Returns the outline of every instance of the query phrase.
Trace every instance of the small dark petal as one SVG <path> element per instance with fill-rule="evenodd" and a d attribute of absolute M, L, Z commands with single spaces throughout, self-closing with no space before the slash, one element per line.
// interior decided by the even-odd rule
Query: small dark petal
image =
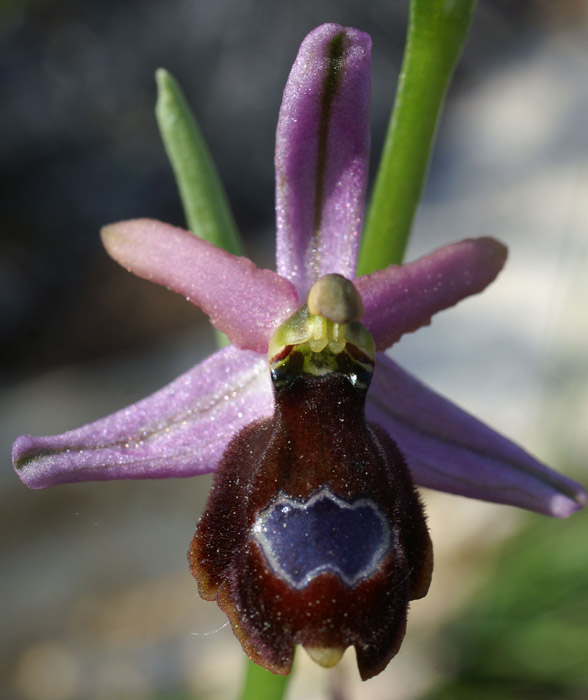
<path fill-rule="evenodd" d="M 276 408 L 273 418 L 249 425 L 232 441 L 222 459 L 206 509 L 195 534 L 188 557 L 203 598 L 216 600 L 228 617 L 248 656 L 275 673 L 289 673 L 295 644 L 300 644 L 312 650 L 338 650 L 355 645 L 361 678 L 366 679 L 380 672 L 397 652 L 404 637 L 409 600 L 425 595 L 430 581 L 432 562 L 431 545 L 421 505 L 402 456 L 394 442 L 381 428 L 367 424 L 363 414 L 366 384 L 351 381 L 347 365 L 354 360 L 343 352 L 340 358 L 347 371 L 333 371 L 319 377 L 301 373 L 296 351 L 291 353 L 285 365 L 292 370 L 288 381 L 275 382 Z"/>

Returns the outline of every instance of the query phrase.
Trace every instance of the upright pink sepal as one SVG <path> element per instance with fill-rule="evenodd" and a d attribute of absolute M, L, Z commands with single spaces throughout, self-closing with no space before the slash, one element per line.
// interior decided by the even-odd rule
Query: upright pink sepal
<path fill-rule="evenodd" d="M 368 417 L 385 428 L 404 454 L 418 485 L 463 496 L 515 506 L 557 517 L 566 517 L 586 505 L 586 493 L 578 483 L 550 469 L 521 448 L 415 379 L 381 353 L 376 363 L 376 368 L 368 400 Z"/>
<path fill-rule="evenodd" d="M 280 274 L 294 283 L 301 299 L 305 299 L 311 284 L 324 274 L 335 272 L 352 279 L 355 275 L 357 248 L 361 231 L 368 167 L 369 149 L 370 56 L 371 38 L 358 30 L 334 24 L 325 24 L 312 31 L 303 41 L 286 85 L 277 128 L 276 149 L 277 268 Z"/>
<path fill-rule="evenodd" d="M 378 350 L 383 350 L 391 346 L 404 334 L 429 324 L 433 315 L 486 288 L 496 277 L 502 268 L 507 257 L 507 249 L 499 242 L 491 238 L 485 238 L 469 239 L 445 246 L 413 262 L 400 266 L 393 265 L 383 270 L 356 279 L 354 283 L 361 295 L 365 310 L 362 322 L 372 334 Z"/>
<path fill-rule="evenodd" d="M 108 225 L 101 230 L 102 239 L 107 252 L 121 265 L 138 276 L 158 283 L 184 296 L 207 313 L 215 327 L 226 334 L 235 346 L 265 354 L 271 336 L 277 326 L 298 308 L 298 297 L 292 284 L 271 270 L 257 268 L 249 259 L 235 256 L 183 230 L 155 220 L 139 219 Z"/>

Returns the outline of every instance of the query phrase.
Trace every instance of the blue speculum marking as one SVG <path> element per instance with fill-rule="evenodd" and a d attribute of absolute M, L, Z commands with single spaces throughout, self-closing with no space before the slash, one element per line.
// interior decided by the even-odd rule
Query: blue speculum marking
<path fill-rule="evenodd" d="M 362 498 L 350 503 L 338 497 L 326 487 L 313 494 L 305 503 L 281 494 L 257 516 L 253 529 L 253 536 L 260 546 L 268 564 L 275 574 L 297 589 L 302 589 L 314 578 L 324 572 L 333 572 L 348 586 L 352 587 L 373 575 L 390 550 L 392 541 L 389 523 L 377 504 L 370 499 Z"/>

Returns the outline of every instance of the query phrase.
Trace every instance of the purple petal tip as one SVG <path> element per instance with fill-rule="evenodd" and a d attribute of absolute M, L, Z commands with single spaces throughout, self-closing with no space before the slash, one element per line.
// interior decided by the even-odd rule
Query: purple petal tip
<path fill-rule="evenodd" d="M 549 505 L 550 513 L 553 517 L 564 519 L 585 507 L 587 503 L 587 495 L 585 491 L 579 484 L 575 484 L 577 491 L 573 497 L 562 494 L 558 494 L 553 497 Z"/>
<path fill-rule="evenodd" d="M 18 476 L 27 487 L 33 489 L 42 489 L 47 485 L 44 481 L 42 472 L 24 469 L 23 467 L 28 455 L 34 451 L 34 447 L 35 439 L 29 435 L 24 435 L 17 438 L 13 444 L 12 453 L 12 460 L 13 466 Z"/>

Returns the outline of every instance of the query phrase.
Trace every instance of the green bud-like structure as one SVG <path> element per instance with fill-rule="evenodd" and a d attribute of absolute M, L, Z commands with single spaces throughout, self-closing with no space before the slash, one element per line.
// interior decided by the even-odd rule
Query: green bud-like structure
<path fill-rule="evenodd" d="M 361 300 L 352 283 L 339 275 L 325 275 L 311 289 L 307 303 L 275 330 L 268 353 L 275 400 L 274 416 L 246 426 L 230 443 L 221 461 L 207 506 L 199 524 L 188 557 L 202 597 L 219 602 L 247 654 L 256 662 L 277 673 L 289 673 L 295 645 L 302 644 L 314 660 L 325 667 L 335 665 L 349 645 L 355 647 L 360 674 L 364 680 L 381 671 L 398 650 L 405 632 L 408 601 L 426 595 L 432 572 L 432 550 L 423 512 L 406 464 L 395 442 L 380 428 L 365 421 L 365 399 L 373 373 L 375 350 L 371 336 L 358 320 L 362 311 Z"/>
<path fill-rule="evenodd" d="M 311 314 L 306 304 L 283 324 L 278 328 L 272 339 L 268 354 L 274 387 L 281 382 L 300 374 L 316 377 L 323 377 L 334 372 L 346 374 L 353 383 L 361 381 L 366 390 L 371 380 L 375 358 L 375 347 L 371 336 L 366 329 L 357 322 L 346 324 L 335 323 L 323 317 Z"/>
<path fill-rule="evenodd" d="M 283 384 L 300 375 L 319 378 L 334 373 L 346 375 L 353 385 L 359 385 L 367 391 L 372 376 L 375 359 L 375 344 L 369 332 L 355 319 L 363 310 L 360 297 L 352 283 L 340 275 L 331 274 L 323 277 L 310 289 L 308 302 L 276 329 L 269 346 L 268 357 L 275 391 Z M 320 309 L 328 311 L 331 318 L 316 312 Z"/>

